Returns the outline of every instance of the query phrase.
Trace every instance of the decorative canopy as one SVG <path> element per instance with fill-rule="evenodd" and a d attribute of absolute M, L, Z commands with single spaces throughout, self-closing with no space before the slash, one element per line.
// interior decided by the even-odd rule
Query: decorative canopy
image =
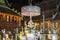
<path fill-rule="evenodd" d="M 40 7 L 36 6 L 25 6 L 21 8 L 21 14 L 24 16 L 31 16 L 29 15 L 34 16 L 39 16 L 40 14 Z"/>

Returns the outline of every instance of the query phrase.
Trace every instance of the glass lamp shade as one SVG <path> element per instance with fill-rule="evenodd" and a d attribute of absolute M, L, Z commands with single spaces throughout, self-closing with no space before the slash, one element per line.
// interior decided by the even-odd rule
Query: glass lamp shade
<path fill-rule="evenodd" d="M 40 14 L 40 7 L 36 6 L 25 6 L 21 8 L 21 12 L 23 16 L 30 16 L 30 12 L 31 14 L 31 16 L 39 16 Z"/>

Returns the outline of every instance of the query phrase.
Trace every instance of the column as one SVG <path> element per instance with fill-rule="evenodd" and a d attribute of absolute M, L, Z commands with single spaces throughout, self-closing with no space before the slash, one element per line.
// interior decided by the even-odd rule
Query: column
<path fill-rule="evenodd" d="M 9 21 L 9 17 L 8 15 L 6 20 L 7 20 L 8 23 Z"/>

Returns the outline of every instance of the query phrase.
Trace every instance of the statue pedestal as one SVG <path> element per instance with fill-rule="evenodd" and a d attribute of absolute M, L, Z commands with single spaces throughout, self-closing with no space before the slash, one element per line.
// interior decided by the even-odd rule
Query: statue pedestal
<path fill-rule="evenodd" d="M 25 35 L 27 35 L 27 40 L 35 40 L 35 37 L 33 33 L 29 33 Z"/>
<path fill-rule="evenodd" d="M 22 40 L 26 40 L 26 36 L 22 36 L 21 39 Z"/>
<path fill-rule="evenodd" d="M 46 35 L 47 34 L 40 34 L 40 40 L 46 40 L 46 37 L 45 39 Z"/>
<path fill-rule="evenodd" d="M 52 40 L 58 40 L 58 34 L 52 34 Z"/>

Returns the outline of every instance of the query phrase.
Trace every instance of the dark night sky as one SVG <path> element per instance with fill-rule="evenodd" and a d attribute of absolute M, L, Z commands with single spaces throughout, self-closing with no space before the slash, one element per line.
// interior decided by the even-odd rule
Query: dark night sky
<path fill-rule="evenodd" d="M 12 4 L 10 8 L 14 8 L 18 10 L 19 12 L 19 10 L 22 6 L 29 5 L 29 1 L 27 0 L 7 0 L 9 2 L 9 4 Z M 35 3 L 42 2 L 44 0 L 32 0 L 32 4 L 35 5 Z M 5 0 L 6 4 L 8 5 L 6 6 L 10 6 L 8 4 Z"/>
<path fill-rule="evenodd" d="M 49 16 L 51 17 L 52 15 L 50 16 L 51 13 L 55 12 L 54 10 L 57 10 L 55 9 L 57 5 L 56 4 L 58 2 L 58 0 L 32 0 L 32 5 L 38 5 L 41 9 L 45 13 L 46 17 L 49 17 Z M 9 2 L 10 5 L 12 3 L 11 7 L 10 8 L 14 8 L 15 10 L 18 10 L 18 12 L 20 12 L 22 6 L 29 5 L 29 3 L 28 0 L 7 0 Z M 41 15 L 38 18 L 42 18 Z M 40 5 L 38 5 L 38 2 L 40 3 Z M 60 17 L 58 16 L 59 19 Z M 36 19 L 37 17 L 35 17 Z M 60 9 L 60 6 L 59 9 Z M 6 2 L 6 1 L 5 1 Z M 6 4 L 7 4 L 7 3 Z M 42 13 L 41 14 L 42 14 Z"/>

